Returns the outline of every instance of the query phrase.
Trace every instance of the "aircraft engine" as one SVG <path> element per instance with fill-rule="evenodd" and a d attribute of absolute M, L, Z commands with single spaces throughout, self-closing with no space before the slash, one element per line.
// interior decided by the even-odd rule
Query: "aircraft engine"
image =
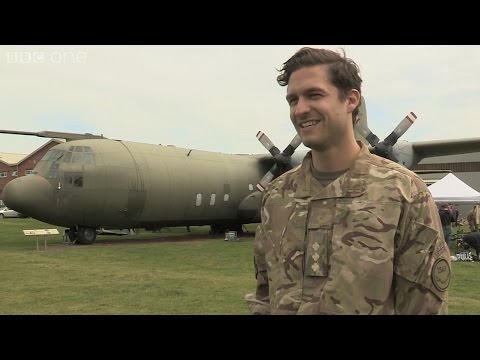
<path fill-rule="evenodd" d="M 270 153 L 273 157 L 275 161 L 274 165 L 270 169 L 259 182 L 256 186 L 259 191 L 263 192 L 268 183 L 278 176 L 282 173 L 292 168 L 292 155 L 295 151 L 297 147 L 301 144 L 301 139 L 298 134 L 294 137 L 288 146 L 280 154 L 280 151 L 263 132 L 259 131 L 256 136 L 260 142 Z"/>
<path fill-rule="evenodd" d="M 260 210 L 263 193 L 259 191 L 255 192 L 250 194 L 243 199 L 240 204 L 238 208 L 237 214 L 243 221 L 248 222 L 261 222 L 260 215 Z"/>
<path fill-rule="evenodd" d="M 374 148 L 370 151 L 377 155 L 391 160 L 399 163 L 399 159 L 395 155 L 393 150 L 393 146 L 397 143 L 398 139 L 404 134 L 413 123 L 417 117 L 413 112 L 410 112 L 388 136 L 383 141 L 379 141 L 379 139 L 369 128 L 366 122 L 358 121 L 355 127 L 356 131 L 360 133 L 370 144 Z"/>

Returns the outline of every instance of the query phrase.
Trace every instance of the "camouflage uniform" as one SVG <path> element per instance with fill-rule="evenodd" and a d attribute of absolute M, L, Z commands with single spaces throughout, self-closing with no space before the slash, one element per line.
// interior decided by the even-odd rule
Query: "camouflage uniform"
<path fill-rule="evenodd" d="M 468 213 L 467 218 L 467 219 L 470 229 L 471 232 L 478 232 L 478 224 L 476 220 L 477 215 L 476 213 L 476 209 L 474 208 Z"/>
<path fill-rule="evenodd" d="M 364 144 L 353 167 L 325 188 L 311 174 L 311 153 L 307 154 L 302 164 L 272 181 L 265 190 L 261 214 L 262 222 L 257 229 L 254 245 L 257 285 L 256 294 L 246 294 L 247 305 L 253 314 L 447 314 L 448 287 L 450 280 L 450 252 L 445 243 L 437 208 L 426 186 L 420 177 L 399 164 L 371 154 Z"/>

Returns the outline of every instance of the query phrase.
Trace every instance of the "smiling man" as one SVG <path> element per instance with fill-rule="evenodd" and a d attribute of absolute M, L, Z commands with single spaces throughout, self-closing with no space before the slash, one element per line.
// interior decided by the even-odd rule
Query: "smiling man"
<path fill-rule="evenodd" d="M 291 120 L 304 145 L 311 149 L 300 165 L 275 179 L 266 187 L 261 208 L 261 223 L 257 229 L 254 245 L 254 259 L 257 283 L 256 293 L 246 295 L 247 304 L 252 314 L 446 314 L 451 265 L 449 249 L 445 244 L 437 208 L 428 189 L 420 177 L 399 164 L 372 154 L 363 143 L 356 141 L 353 130 L 361 100 L 361 79 L 356 62 L 336 52 L 324 49 L 302 48 L 284 63 L 277 78 L 279 85 L 287 87 L 286 99 L 289 105 Z"/>

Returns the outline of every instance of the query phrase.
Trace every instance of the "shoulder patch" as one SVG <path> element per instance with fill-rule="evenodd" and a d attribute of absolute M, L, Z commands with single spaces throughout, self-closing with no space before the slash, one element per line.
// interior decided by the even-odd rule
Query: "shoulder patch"
<path fill-rule="evenodd" d="M 436 260 L 432 268 L 432 281 L 437 290 L 444 292 L 448 287 L 450 282 L 451 272 L 448 263 L 445 259 L 441 258 L 441 259 Z"/>

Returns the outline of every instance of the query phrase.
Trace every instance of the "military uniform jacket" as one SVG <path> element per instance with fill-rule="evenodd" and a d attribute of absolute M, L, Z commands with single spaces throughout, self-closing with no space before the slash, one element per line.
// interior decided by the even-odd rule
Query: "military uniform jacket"
<path fill-rule="evenodd" d="M 266 314 L 447 314 L 447 292 L 450 280 L 450 253 L 444 239 L 437 208 L 427 187 L 420 177 L 399 164 L 371 154 L 364 144 L 352 168 L 327 186 L 321 185 L 311 174 L 311 153 L 307 154 L 301 165 L 277 178 L 267 186 L 262 202 L 261 217 L 262 221 L 256 232 L 254 247 L 257 284 L 256 293 L 245 298 L 252 313 Z"/>

